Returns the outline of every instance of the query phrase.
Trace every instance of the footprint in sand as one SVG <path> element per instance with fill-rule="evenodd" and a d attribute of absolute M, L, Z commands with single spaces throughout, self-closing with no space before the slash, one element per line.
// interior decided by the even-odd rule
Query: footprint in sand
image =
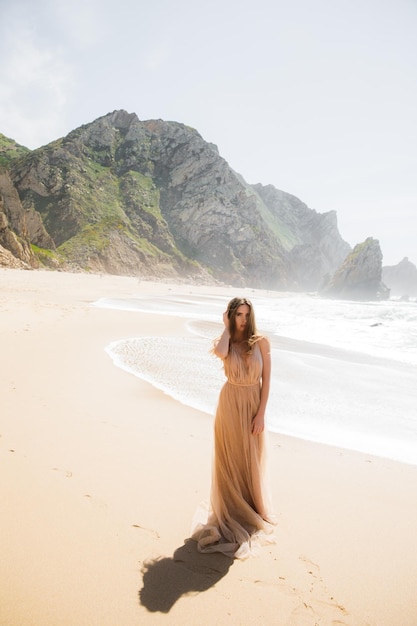
<path fill-rule="evenodd" d="M 314 603 L 308 604 L 303 602 L 294 609 L 286 626 L 354 626 L 351 622 L 334 618 L 333 607 L 323 607 L 318 606 Z"/>
<path fill-rule="evenodd" d="M 91 504 L 93 506 L 100 509 L 107 508 L 107 504 L 105 501 L 98 499 L 95 497 L 89 494 L 84 494 L 84 498 L 86 498 Z"/>
<path fill-rule="evenodd" d="M 153 529 L 146 528 L 138 524 L 132 524 L 132 527 L 135 528 L 139 529 L 150 535 L 155 538 L 159 540 L 160 536 L 157 531 L 156 531 Z"/>
<path fill-rule="evenodd" d="M 329 592 L 320 574 L 320 569 L 318 565 L 303 555 L 298 558 L 307 566 L 307 573 L 309 577 L 309 585 L 308 596 L 306 592 L 298 591 L 300 602 L 293 610 L 287 626 L 353 626 L 351 621 L 348 618 L 348 613 L 346 609 L 335 601 Z"/>
<path fill-rule="evenodd" d="M 73 474 L 72 473 L 71 471 L 62 469 L 55 467 L 51 469 L 62 474 L 67 478 L 71 478 Z"/>

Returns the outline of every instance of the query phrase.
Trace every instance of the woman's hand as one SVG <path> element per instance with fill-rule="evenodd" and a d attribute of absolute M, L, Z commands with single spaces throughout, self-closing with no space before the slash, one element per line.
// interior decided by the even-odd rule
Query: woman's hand
<path fill-rule="evenodd" d="M 230 338 L 229 324 L 229 320 L 227 315 L 227 311 L 223 313 L 223 320 L 225 327 L 221 336 L 215 345 L 214 352 L 219 358 L 224 359 L 226 358 L 229 352 Z"/>
<path fill-rule="evenodd" d="M 264 416 L 261 414 L 256 414 L 252 421 L 252 433 L 253 435 L 257 435 L 261 434 L 264 430 Z"/>

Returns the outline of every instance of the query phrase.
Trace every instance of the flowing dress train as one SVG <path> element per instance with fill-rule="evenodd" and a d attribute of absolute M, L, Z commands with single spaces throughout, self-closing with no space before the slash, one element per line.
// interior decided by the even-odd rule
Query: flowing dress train
<path fill-rule="evenodd" d="M 224 369 L 227 379 L 219 395 L 214 427 L 214 455 L 211 497 L 211 508 L 206 523 L 200 523 L 193 532 L 193 538 L 197 540 L 198 548 L 201 552 L 212 552 L 216 551 L 239 558 L 248 557 L 256 543 L 269 543 L 273 540 L 267 536 L 273 533 L 263 483 L 265 434 L 253 435 L 251 431 L 253 419 L 257 412 L 260 403 L 261 381 L 263 361 L 260 348 L 257 341 L 253 347 L 251 355 L 244 354 L 232 343 L 228 354 L 224 360 Z"/>

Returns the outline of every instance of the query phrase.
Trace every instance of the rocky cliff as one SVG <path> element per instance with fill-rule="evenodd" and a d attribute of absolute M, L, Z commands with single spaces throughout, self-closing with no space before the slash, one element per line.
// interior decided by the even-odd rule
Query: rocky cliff
<path fill-rule="evenodd" d="M 364 242 L 357 245 L 345 260 L 341 266 L 322 289 L 321 293 L 326 296 L 345 299 L 358 300 L 377 300 L 389 298 L 389 290 L 382 281 L 382 254 L 379 243 L 376 239 L 369 238 Z"/>
<path fill-rule="evenodd" d="M 384 282 L 390 289 L 393 296 L 417 296 L 417 268 L 406 256 L 401 262 L 394 266 L 384 266 L 382 269 L 382 278 Z"/>
<path fill-rule="evenodd" d="M 38 263 L 30 245 L 27 219 L 31 218 L 26 214 L 21 204 L 19 196 L 7 172 L 0 169 L 0 246 L 2 250 L 0 265 L 6 266 L 30 268 L 31 267 L 37 267 Z M 35 216 L 41 228 L 42 226 L 40 216 Z"/>
<path fill-rule="evenodd" d="M 333 273 L 351 249 L 338 232 L 335 212 L 319 214 L 294 197 L 270 186 L 249 185 L 223 160 L 215 146 L 204 141 L 197 131 L 182 124 L 160 120 L 140 121 L 136 115 L 121 111 L 116 111 L 75 130 L 65 137 L 32 152 L 7 146 L 7 167 L 0 188 L 9 230 L 28 244 L 34 259 L 22 259 L 33 265 L 35 261 L 51 266 L 153 277 L 185 277 L 203 281 L 215 279 L 233 284 L 267 288 L 316 289 L 326 273 Z M 9 180 L 16 192 L 14 209 L 10 209 L 10 194 L 6 189 Z M 21 253 L 0 242 L 21 260 Z"/>
<path fill-rule="evenodd" d="M 305 290 L 315 290 L 321 283 L 324 276 L 335 271 L 342 263 L 351 250 L 350 246 L 343 240 L 338 230 L 336 212 L 332 211 L 321 214 L 307 207 L 307 205 L 294 196 L 276 189 L 271 185 L 264 187 L 258 184 L 253 187 L 273 216 L 279 225 L 280 237 L 287 254 L 289 270 L 293 283 L 293 288 Z"/>

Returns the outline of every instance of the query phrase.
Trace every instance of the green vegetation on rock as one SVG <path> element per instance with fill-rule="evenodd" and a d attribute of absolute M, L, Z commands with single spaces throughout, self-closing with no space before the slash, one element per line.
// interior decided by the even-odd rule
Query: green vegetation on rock
<path fill-rule="evenodd" d="M 204 141 L 197 131 L 183 124 L 158 120 L 140 121 L 136 115 L 121 111 L 115 111 L 70 132 L 67 136 L 31 152 L 0 134 L 0 158 L 5 160 L 19 218 L 14 223 L 16 234 L 32 245 L 32 250 L 39 262 L 49 266 L 153 277 L 197 277 L 211 282 L 212 278 L 236 284 L 271 288 L 314 287 L 325 272 L 333 272 L 346 256 L 348 245 L 340 239 L 335 220 L 324 220 L 299 200 L 270 186 L 249 185 L 223 160 L 215 146 Z M 308 279 L 303 279 L 308 264 Z"/>
<path fill-rule="evenodd" d="M 12 161 L 22 156 L 24 156 L 31 151 L 27 148 L 22 146 L 13 140 L 0 133 L 0 167 L 8 167 Z"/>

